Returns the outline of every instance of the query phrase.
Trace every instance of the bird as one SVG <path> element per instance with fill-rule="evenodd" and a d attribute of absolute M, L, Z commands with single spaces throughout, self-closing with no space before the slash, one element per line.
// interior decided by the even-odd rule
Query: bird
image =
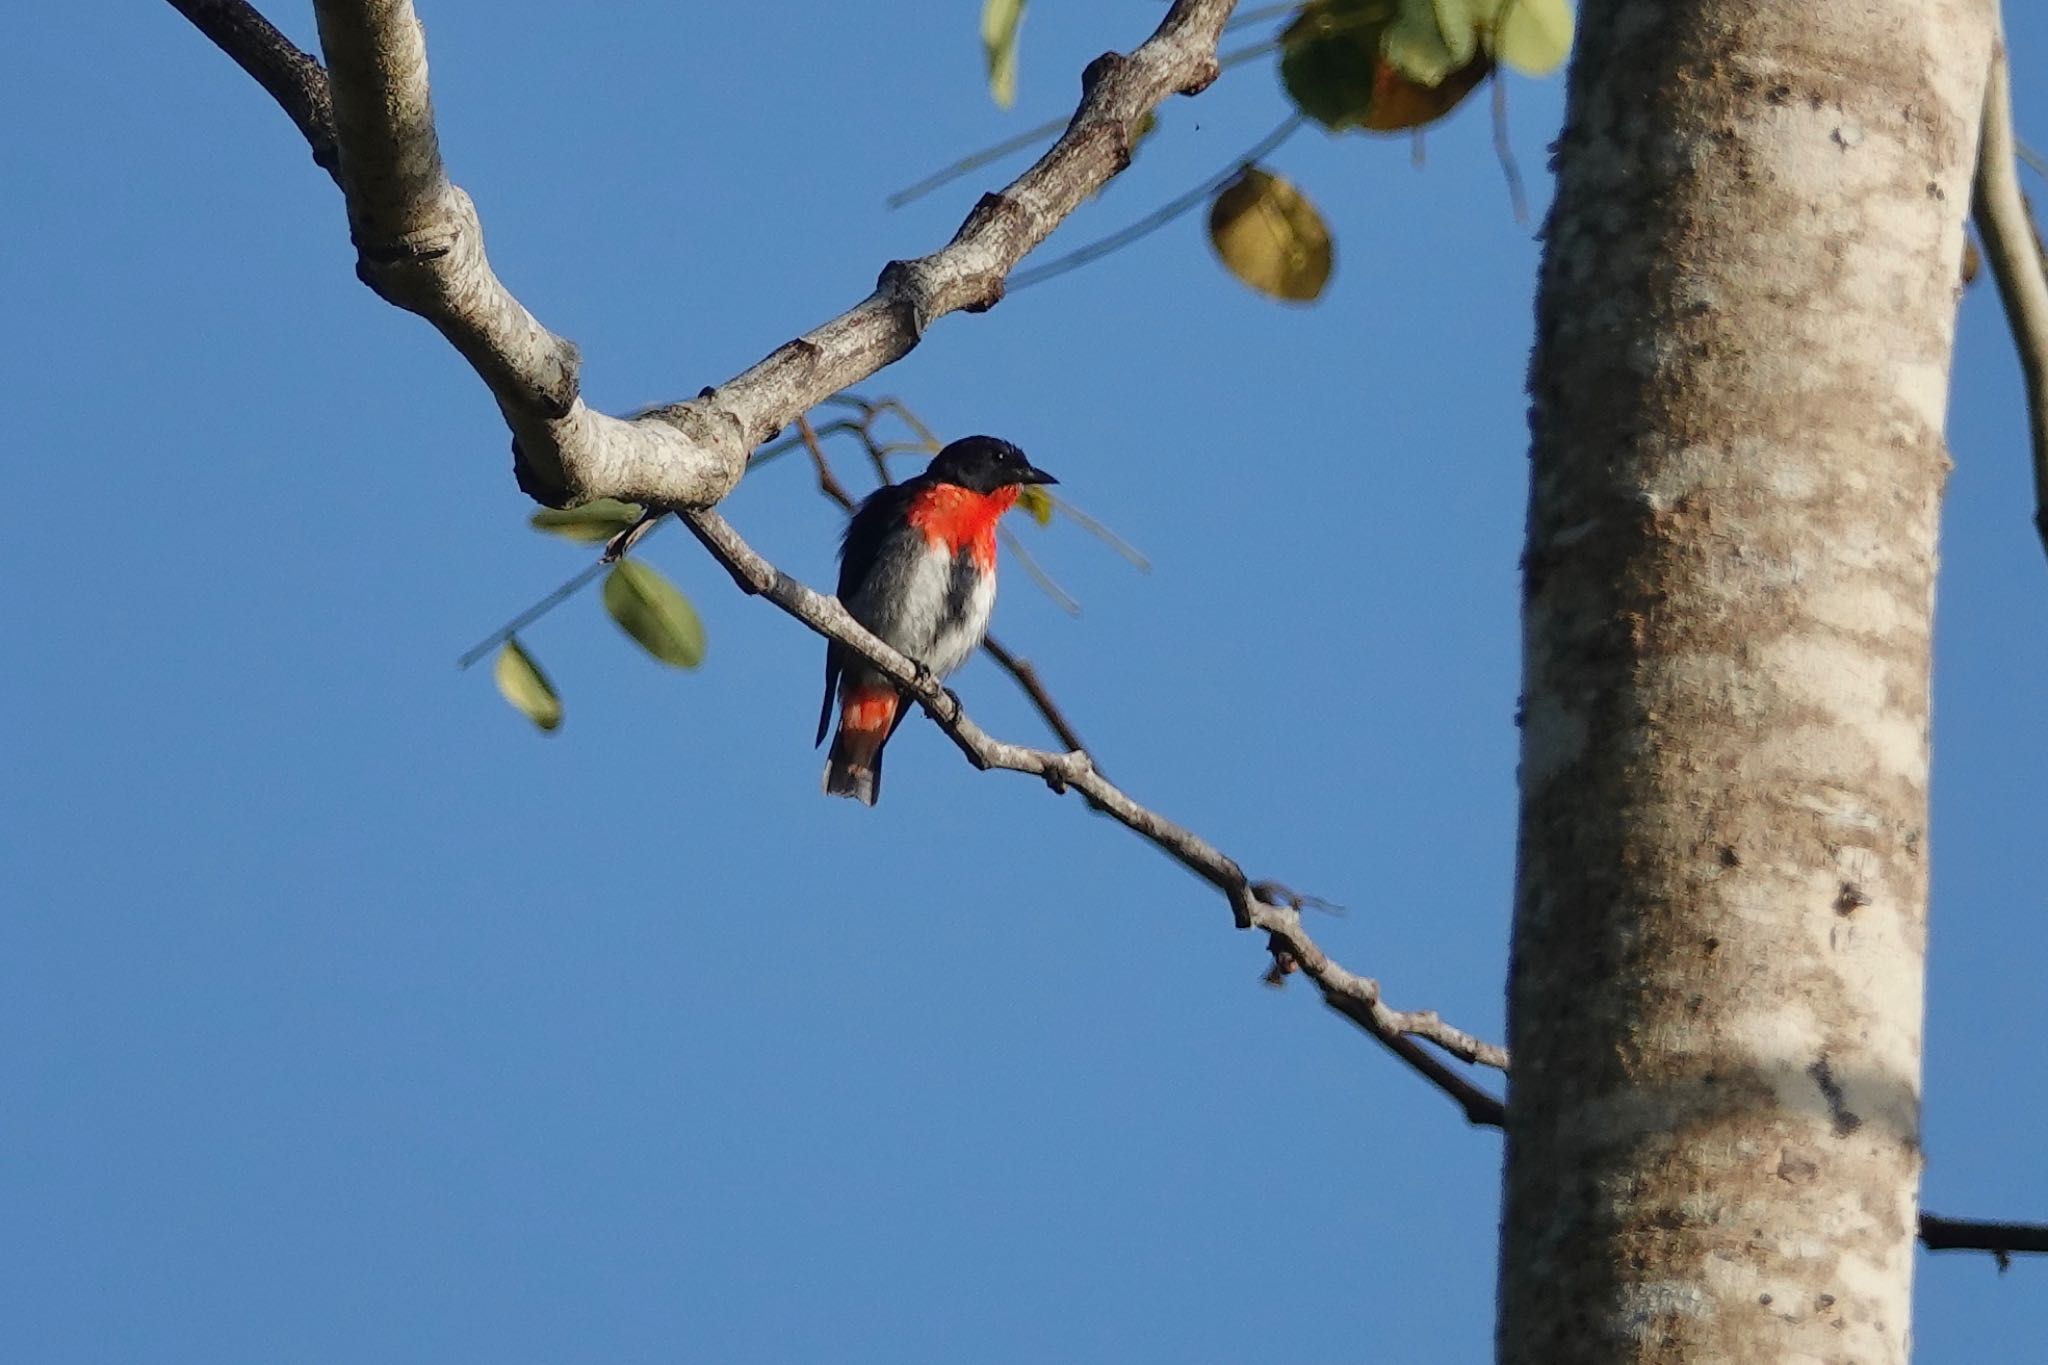
<path fill-rule="evenodd" d="M 940 450 L 920 476 L 876 490 L 855 510 L 842 539 L 837 596 L 850 614 L 866 628 L 939 679 L 965 662 L 985 637 L 996 595 L 996 525 L 1027 485 L 1055 484 L 1059 480 L 1034 465 L 1017 446 L 990 435 L 957 439 Z M 827 648 L 824 693 L 816 742 L 822 745 L 838 702 L 839 725 L 824 769 L 823 791 L 873 806 L 879 797 L 882 750 L 907 712 L 906 696 L 894 683 L 835 642 Z"/>

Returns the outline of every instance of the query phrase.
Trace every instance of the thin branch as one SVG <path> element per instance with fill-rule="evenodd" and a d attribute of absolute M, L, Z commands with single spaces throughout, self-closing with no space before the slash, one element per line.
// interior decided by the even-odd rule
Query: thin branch
<path fill-rule="evenodd" d="M 1270 4 L 1237 13 L 1224 28 L 1227 33 L 1270 19 L 1290 15 L 1302 7 L 1303 0 L 1289 0 L 1289 3 Z"/>
<path fill-rule="evenodd" d="M 1055 735 L 1069 751 L 1088 752 L 1088 748 L 1047 691 L 1032 664 L 990 636 L 983 641 L 983 650 L 1015 683 L 1027 695 Z"/>
<path fill-rule="evenodd" d="M 610 560 L 598 559 L 524 610 L 461 655 L 457 661 L 458 670 L 466 670 L 498 647 L 508 642 L 518 633 L 576 594 L 608 568 Z"/>
<path fill-rule="evenodd" d="M 2036 499 L 2035 526 L 2048 551 L 2048 269 L 2044 269 L 2043 248 L 2019 185 L 2013 131 L 2008 59 L 2002 27 L 1996 42 L 1986 90 L 1979 157 L 1974 186 L 1973 213 L 1986 258 L 1993 273 L 2021 363 L 2026 390 Z"/>
<path fill-rule="evenodd" d="M 942 168 L 914 184 L 889 195 L 884 202 L 889 209 L 901 208 L 983 167 L 1029 147 L 1066 126 L 1066 119 L 1054 119 L 973 152 Z M 1276 40 L 1263 42 L 1218 56 L 1218 71 L 1225 71 L 1276 50 L 1281 44 Z M 1237 15 L 1224 29 L 1228 31 L 1262 16 L 1260 11 Z"/>
<path fill-rule="evenodd" d="M 1265 931 L 1271 951 L 1282 953 L 1316 984 L 1326 1002 L 1374 1036 L 1453 1097 L 1467 1113 L 1486 1112 L 1476 1088 L 1414 1044 L 1425 1041 L 1462 1060 L 1505 1069 L 1506 1051 L 1444 1023 L 1433 1011 L 1395 1012 L 1382 1001 L 1378 982 L 1347 971 L 1327 957 L 1305 932 L 1298 907 L 1262 898 L 1240 866 L 1199 835 L 1136 802 L 1104 777 L 1085 752 L 1055 753 L 994 740 L 968 717 L 957 697 L 922 668 L 859 625 L 836 599 L 821 595 L 785 574 L 754 551 L 716 512 L 700 509 L 681 512 L 681 518 L 745 593 L 764 596 L 816 632 L 854 652 L 915 699 L 979 770 L 1002 769 L 1040 777 L 1055 791 L 1077 790 L 1095 808 L 1139 835 L 1225 895 L 1238 927 Z"/>
<path fill-rule="evenodd" d="M 1919 1238 L 1929 1251 L 1967 1250 L 1988 1252 L 1994 1256 L 2001 1271 L 2008 1269 L 2013 1254 L 2048 1254 L 2048 1224 L 2039 1224 L 1952 1219 L 1924 1212 L 1919 1216 Z"/>
<path fill-rule="evenodd" d="M 800 415 L 797 419 L 800 438 L 812 459 L 820 491 L 824 495 L 844 512 L 851 513 L 856 505 L 855 501 L 840 483 L 832 470 L 817 433 L 806 415 Z"/>
<path fill-rule="evenodd" d="M 1049 494 L 1050 499 L 1057 510 L 1103 543 L 1141 573 L 1149 573 L 1152 567 L 1148 558 L 1106 525 L 1063 498 Z"/>
<path fill-rule="evenodd" d="M 1032 146 L 1044 138 L 1058 133 L 1066 124 L 1065 118 L 1051 120 L 961 158 L 912 185 L 891 194 L 885 200 L 885 206 L 891 209 L 901 208 L 984 166 Z"/>
<path fill-rule="evenodd" d="M 2038 176 L 2048 180 L 2048 159 L 2044 159 L 2042 155 L 2023 140 L 2015 138 L 2015 146 L 2018 158 Z"/>
<path fill-rule="evenodd" d="M 1067 615 L 1078 616 L 1081 612 L 1081 604 L 1059 584 L 1028 549 L 1017 535 L 1006 527 L 999 527 L 999 536 L 1027 577 Z"/>
<path fill-rule="evenodd" d="M 421 31 L 409 0 L 316 0 L 339 161 L 360 277 L 389 302 L 427 318 L 489 385 L 514 436 L 515 476 L 535 500 L 562 507 L 601 496 L 662 507 L 712 506 L 738 483 L 752 451 L 814 405 L 910 352 L 932 322 L 953 311 L 983 311 L 1001 301 L 1010 270 L 1067 216 L 1127 165 L 1138 126 L 1169 94 L 1204 90 L 1218 73 L 1217 42 L 1236 0 L 1176 0 L 1150 39 L 1128 56 L 1108 53 L 1088 64 L 1078 109 L 1053 147 L 1002 192 L 983 196 L 946 247 L 921 259 L 889 262 L 870 296 L 717 388 L 626 421 L 593 412 L 580 399 L 578 351 L 533 318 L 491 272 L 474 204 L 447 177 L 438 151 Z M 274 94 L 310 83 L 310 73 L 287 52 L 245 45 L 227 49 Z M 243 3 L 207 7 L 246 20 L 256 12 Z M 218 22 L 200 30 L 226 47 Z M 317 118 L 307 138 L 319 147 Z"/>
<path fill-rule="evenodd" d="M 1227 165 L 1223 170 L 1124 228 L 1033 269 L 1015 272 L 1008 283 L 1012 292 L 1052 279 L 1120 250 L 1167 225 L 1201 205 L 1244 167 L 1274 152 L 1304 125 L 1304 117 L 1296 113 Z"/>
<path fill-rule="evenodd" d="M 170 4 L 257 82 L 277 102 L 310 146 L 315 163 L 339 183 L 339 158 L 327 78 L 317 58 L 295 46 L 263 16 L 242 0 L 170 0 Z"/>

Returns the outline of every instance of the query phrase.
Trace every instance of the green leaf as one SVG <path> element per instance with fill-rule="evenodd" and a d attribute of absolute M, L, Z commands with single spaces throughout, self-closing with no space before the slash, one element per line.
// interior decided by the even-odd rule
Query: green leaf
<path fill-rule="evenodd" d="M 1529 76 L 1545 76 L 1556 70 L 1569 53 L 1574 34 L 1574 15 L 1566 0 L 1502 0 L 1497 11 L 1491 47 L 1499 61 Z"/>
<path fill-rule="evenodd" d="M 984 0 L 981 22 L 981 36 L 984 48 L 991 96 L 999 107 L 1008 109 L 1015 101 L 1018 34 L 1027 0 Z"/>
<path fill-rule="evenodd" d="M 1330 232 L 1312 203 L 1288 181 L 1261 168 L 1247 167 L 1220 191 L 1210 210 L 1209 229 L 1212 245 L 1231 272 L 1254 289 L 1283 300 L 1307 302 L 1320 296 L 1333 269 L 1333 247 Z"/>
<path fill-rule="evenodd" d="M 1398 15 L 1398 0 L 1312 0 L 1282 34 L 1281 78 L 1289 95 L 1304 114 L 1334 130 L 1365 125 L 1372 107 L 1384 36 Z"/>
<path fill-rule="evenodd" d="M 563 709 L 558 694 L 537 664 L 516 640 L 512 638 L 504 645 L 495 662 L 494 675 L 498 689 L 507 701 L 543 731 L 551 732 L 558 728 L 563 718 Z"/>
<path fill-rule="evenodd" d="M 1051 498 L 1041 486 L 1026 485 L 1019 488 L 1018 505 L 1040 526 L 1048 526 L 1053 518 L 1054 506 Z"/>
<path fill-rule="evenodd" d="M 641 506 L 606 498 L 566 509 L 545 509 L 535 513 L 530 519 L 531 527 L 585 543 L 601 543 L 638 522 L 642 514 Z"/>
<path fill-rule="evenodd" d="M 628 558 L 620 561 L 606 577 L 602 592 L 605 608 L 619 626 L 657 659 L 677 667 L 696 668 L 703 660 L 706 642 L 701 622 L 687 599 L 658 571 L 640 560 Z"/>

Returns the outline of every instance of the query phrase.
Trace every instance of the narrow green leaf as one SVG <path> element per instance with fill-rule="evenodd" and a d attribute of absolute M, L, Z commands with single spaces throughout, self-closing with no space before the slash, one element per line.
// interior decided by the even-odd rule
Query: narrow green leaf
<path fill-rule="evenodd" d="M 619 561 L 605 579 L 602 592 L 605 608 L 615 622 L 654 657 L 676 667 L 695 668 L 703 661 L 706 638 L 700 621 L 691 604 L 662 574 L 641 560 L 630 558 Z"/>
<path fill-rule="evenodd" d="M 563 718 L 563 708 L 555 689 L 536 663 L 514 638 L 505 644 L 495 662 L 494 675 L 497 686 L 504 698 L 542 731 L 551 732 L 558 728 Z"/>
<path fill-rule="evenodd" d="M 641 506 L 606 498 L 565 509 L 543 509 L 529 518 L 532 528 L 584 543 L 600 543 L 635 524 L 643 514 Z"/>
<path fill-rule="evenodd" d="M 1306 302 L 1317 298 L 1325 287 L 1333 269 L 1333 243 L 1328 229 L 1313 204 L 1288 181 L 1258 167 L 1247 167 L 1220 191 L 1210 210 L 1209 229 L 1212 244 L 1230 272 L 1254 289 L 1285 301 Z"/>
<path fill-rule="evenodd" d="M 991 96 L 998 105 L 1007 110 L 1015 101 L 1018 34 L 1027 0 L 984 0 L 981 22 L 981 36 L 984 48 Z"/>
<path fill-rule="evenodd" d="M 1566 0 L 1501 0 L 1494 28 L 1492 50 L 1499 61 L 1529 76 L 1545 76 L 1556 70 L 1568 54 L 1574 37 L 1574 15 Z"/>

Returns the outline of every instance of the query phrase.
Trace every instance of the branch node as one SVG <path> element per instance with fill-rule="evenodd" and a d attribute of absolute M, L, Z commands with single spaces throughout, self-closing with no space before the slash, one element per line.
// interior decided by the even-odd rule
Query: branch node
<path fill-rule="evenodd" d="M 1082 88 L 1084 101 L 1094 94 L 1098 86 L 1116 76 L 1129 67 L 1131 59 L 1113 50 L 1100 55 L 1089 63 L 1082 72 Z"/>
<path fill-rule="evenodd" d="M 516 485 L 521 492 L 537 503 L 548 508 L 560 509 L 570 505 L 572 498 L 568 489 L 542 479 L 539 472 L 527 458 L 516 436 L 510 443 L 513 460 L 513 471 Z"/>
<path fill-rule="evenodd" d="M 1215 56 L 1211 55 L 1178 90 L 1179 95 L 1192 97 L 1205 91 L 1221 74 L 1221 64 Z"/>

